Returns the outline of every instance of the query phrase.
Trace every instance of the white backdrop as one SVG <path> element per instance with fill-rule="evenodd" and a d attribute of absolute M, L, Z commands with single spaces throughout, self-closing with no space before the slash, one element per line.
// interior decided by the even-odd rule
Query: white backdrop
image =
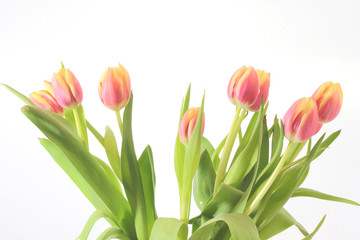
<path fill-rule="evenodd" d="M 360 27 L 359 2 L 339 0 L 309 1 L 96 1 L 40 1 L 0 0 L 0 82 L 8 84 L 25 94 L 42 88 L 42 81 L 51 79 L 52 73 L 58 71 L 61 61 L 74 72 L 83 87 L 84 95 L 83 105 L 88 119 L 101 131 L 109 124 L 117 134 L 115 114 L 102 106 L 97 94 L 98 81 L 107 67 L 122 64 L 129 70 L 134 96 L 133 128 L 137 155 L 149 143 L 153 149 L 157 179 L 156 200 L 158 215 L 164 217 L 179 217 L 179 208 L 177 186 L 173 165 L 173 152 L 181 100 L 190 81 L 192 85 L 191 106 L 199 106 L 204 89 L 206 89 L 206 126 L 204 135 L 216 144 L 228 132 L 234 113 L 234 107 L 227 98 L 226 87 L 233 72 L 242 65 L 249 65 L 271 72 L 270 104 L 268 116 L 270 122 L 276 113 L 282 116 L 290 105 L 298 98 L 311 95 L 320 84 L 326 81 L 340 82 L 344 92 L 343 108 L 336 119 L 322 128 L 321 133 L 343 129 L 340 137 L 312 166 L 309 176 L 304 185 L 327 193 L 360 201 L 359 184 L 360 180 L 359 137 L 359 107 Z M 74 239 L 80 232 L 87 219 L 94 210 L 92 206 L 38 142 L 37 138 L 44 136 L 19 112 L 23 103 L 7 91 L 4 87 L 0 87 L 0 239 Z M 313 199 L 297 198 L 290 200 L 286 207 L 310 232 L 326 213 L 327 217 L 315 239 L 358 239 L 360 207 Z M 294 227 L 273 239 L 301 239 L 301 235 Z M 90 143 L 95 154 L 104 158 L 106 154 L 92 137 Z M 95 226 L 91 240 L 107 226 L 104 221 Z M 191 217 L 199 213 L 193 203 Z"/>

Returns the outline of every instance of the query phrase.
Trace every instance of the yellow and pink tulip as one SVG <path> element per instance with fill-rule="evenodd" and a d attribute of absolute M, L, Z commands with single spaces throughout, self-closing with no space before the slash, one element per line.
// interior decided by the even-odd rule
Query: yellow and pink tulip
<path fill-rule="evenodd" d="M 270 73 L 268 73 L 262 70 L 258 70 L 257 68 L 256 73 L 258 74 L 259 84 L 259 92 L 256 100 L 249 108 L 250 111 L 259 111 L 261 104 L 262 98 L 264 99 L 264 103 L 265 105 L 268 99 L 270 84 Z"/>
<path fill-rule="evenodd" d="M 53 74 L 52 83 L 53 92 L 56 99 L 60 106 L 64 108 L 74 108 L 78 107 L 81 103 L 83 98 L 83 94 L 82 89 L 77 79 L 73 73 L 68 69 L 61 68 L 58 72 Z"/>
<path fill-rule="evenodd" d="M 127 71 L 123 66 L 119 64 L 118 67 L 110 67 L 106 70 L 101 79 L 98 86 L 98 90 L 99 96 L 103 104 L 107 107 L 115 111 L 119 111 L 126 106 L 130 98 L 131 94 L 131 85 L 129 75 Z"/>
<path fill-rule="evenodd" d="M 61 116 L 63 115 L 63 109 L 58 103 L 51 93 L 49 91 L 45 90 L 39 90 L 41 91 L 36 91 L 31 93 L 30 96 L 30 100 L 32 100 L 34 104 L 41 108 L 54 112 Z"/>
<path fill-rule="evenodd" d="M 179 138 L 181 142 L 185 145 L 188 145 L 191 136 L 195 127 L 197 119 L 199 114 L 200 108 L 189 108 L 185 113 L 180 123 L 179 130 Z M 205 122 L 205 113 L 203 116 L 202 129 L 202 133 L 204 132 Z"/>
<path fill-rule="evenodd" d="M 316 102 L 311 98 L 301 98 L 294 103 L 285 114 L 283 119 L 284 131 L 285 136 L 292 142 L 303 142 L 309 139 L 319 131 L 322 125 L 319 123 L 319 119 L 317 107 Z"/>
<path fill-rule="evenodd" d="M 230 80 L 227 91 L 228 96 L 231 102 L 238 107 L 247 109 L 254 104 L 258 97 L 260 91 L 259 84 L 259 79 L 258 75 L 253 67 L 249 67 L 243 66 L 234 73 Z"/>
<path fill-rule="evenodd" d="M 323 84 L 313 93 L 312 97 L 316 103 L 318 108 L 319 118 L 319 122 L 322 123 L 326 123 L 333 120 L 339 113 L 342 105 L 343 97 L 343 93 L 341 87 L 339 83 L 327 82 Z"/>

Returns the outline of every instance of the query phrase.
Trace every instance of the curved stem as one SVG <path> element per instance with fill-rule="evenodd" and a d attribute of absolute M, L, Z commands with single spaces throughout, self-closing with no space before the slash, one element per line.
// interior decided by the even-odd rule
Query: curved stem
<path fill-rule="evenodd" d="M 293 150 L 293 146 L 297 147 L 295 146 L 297 145 L 292 142 L 289 142 L 289 143 L 286 150 L 285 151 L 284 155 L 283 155 L 274 171 L 269 178 L 259 193 L 251 203 L 249 207 L 243 212 L 247 215 L 248 215 L 252 212 L 262 199 L 267 192 L 271 186 L 282 169 L 283 166 L 286 161 Z"/>
<path fill-rule="evenodd" d="M 81 140 L 84 142 L 84 135 L 83 135 L 81 123 L 78 111 L 78 108 L 74 108 L 73 110 L 76 126 L 78 134 Z"/>
<path fill-rule="evenodd" d="M 237 108 L 237 109 L 233 122 L 231 126 L 225 142 L 225 144 L 220 161 L 216 175 L 216 177 L 214 187 L 214 194 L 217 192 L 218 188 L 224 177 L 226 170 L 226 169 L 230 155 L 234 142 L 240 127 L 241 123 L 245 116 L 246 112 L 245 109 L 241 112 L 241 108 Z M 241 115 L 239 117 L 240 111 Z"/>
<path fill-rule="evenodd" d="M 120 111 L 116 111 L 117 122 L 118 122 L 119 127 L 121 135 L 122 137 L 123 135 L 123 125 L 122 120 L 120 115 Z"/>

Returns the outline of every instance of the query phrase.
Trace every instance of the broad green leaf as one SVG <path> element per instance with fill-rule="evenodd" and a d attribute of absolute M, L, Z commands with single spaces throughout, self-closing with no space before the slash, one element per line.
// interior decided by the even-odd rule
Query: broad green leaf
<path fill-rule="evenodd" d="M 121 167 L 121 161 L 115 136 L 113 132 L 109 126 L 108 126 L 104 129 L 106 129 L 104 139 L 104 147 L 110 164 L 116 175 L 121 182 L 123 182 L 122 178 Z"/>
<path fill-rule="evenodd" d="M 89 218 L 84 227 L 83 230 L 77 240 L 87 240 L 90 233 L 94 225 L 99 219 L 104 218 L 110 221 L 114 221 L 114 218 L 111 213 L 107 210 L 101 209 L 97 209 Z"/>
<path fill-rule="evenodd" d="M 174 166 L 176 174 L 179 187 L 179 192 L 183 191 L 182 190 L 182 181 L 183 175 L 184 161 L 186 150 L 185 146 L 180 142 L 178 131 L 177 134 L 175 146 L 174 161 Z M 189 106 L 190 97 L 191 85 L 189 85 L 185 98 L 183 99 L 180 114 L 179 126 L 185 112 L 188 110 Z"/>
<path fill-rule="evenodd" d="M 324 137 L 324 134 L 318 141 L 313 148 L 309 155 L 306 159 L 301 165 L 295 166 L 285 171 L 282 176 L 279 176 L 275 181 L 267 193 L 264 197 L 258 212 L 257 215 L 257 227 L 258 225 L 260 230 L 273 218 L 289 199 L 297 186 L 304 173 L 310 164 L 318 150 Z"/>
<path fill-rule="evenodd" d="M 122 194 L 123 194 L 121 186 L 119 180 L 109 165 L 104 162 L 104 161 L 99 158 L 95 156 L 93 157 L 96 159 L 103 169 L 105 173 L 110 179 Z"/>
<path fill-rule="evenodd" d="M 151 233 L 150 240 L 185 240 L 187 239 L 188 231 L 187 224 L 177 219 L 173 218 L 158 218 L 155 222 Z"/>
<path fill-rule="evenodd" d="M 155 206 L 155 184 L 156 180 L 155 179 L 155 175 L 152 150 L 150 146 L 148 145 L 143 152 L 139 158 L 138 163 L 141 175 L 142 184 L 144 192 L 145 202 L 146 208 L 146 212 L 148 227 L 148 232 L 150 233 L 154 223 L 157 217 Z"/>
<path fill-rule="evenodd" d="M 207 150 L 204 150 L 201 155 L 200 160 L 199 166 L 196 174 L 194 178 L 194 185 L 193 183 L 194 188 L 193 190 L 195 202 L 201 211 L 204 207 L 206 203 L 211 196 L 213 192 L 216 175 L 215 171 L 212 164 L 211 158 Z"/>
<path fill-rule="evenodd" d="M 309 197 L 316 198 L 324 200 L 340 202 L 350 204 L 357 206 L 360 206 L 360 204 L 354 201 L 347 199 L 339 197 L 334 196 L 320 192 L 315 190 L 304 188 L 298 188 L 293 192 L 292 197 Z"/>
<path fill-rule="evenodd" d="M 88 140 L 87 129 L 87 125 L 85 117 L 84 110 L 81 104 L 77 108 L 79 116 L 81 125 L 81 130 L 84 137 L 84 142 L 87 147 L 88 147 Z M 73 110 L 65 108 L 64 111 L 64 115 L 65 119 L 69 121 L 73 126 L 76 130 L 77 128 L 75 121 Z"/>
<path fill-rule="evenodd" d="M 210 156 L 214 153 L 215 150 L 212 144 L 211 143 L 206 137 L 202 136 L 201 143 L 201 148 L 200 153 L 204 152 L 206 149 L 207 151 L 208 152 Z"/>
<path fill-rule="evenodd" d="M 30 99 L 14 89 L 9 86 L 5 84 L 1 84 L 5 87 L 12 93 L 16 96 L 26 104 L 31 106 L 35 106 L 35 105 Z"/>
<path fill-rule="evenodd" d="M 313 232 L 305 237 L 305 238 L 302 239 L 304 240 L 308 240 L 312 239 L 312 238 L 317 232 L 321 227 L 326 217 L 326 215 L 324 215 L 324 216 L 319 223 Z"/>
<path fill-rule="evenodd" d="M 60 148 L 55 144 L 51 141 L 47 139 L 39 139 L 41 143 L 55 161 L 65 172 L 71 179 L 79 188 L 82 192 L 93 205 L 97 209 L 107 209 L 106 205 L 105 205 L 97 194 L 80 174 L 71 162 Z"/>
<path fill-rule="evenodd" d="M 106 175 L 103 169 L 96 159 L 91 155 L 74 130 L 74 129 L 70 123 L 56 114 L 35 106 L 26 106 L 21 109 L 25 116 L 37 126 L 52 142 L 58 146 L 70 161 L 74 167 L 104 203 L 107 209 L 111 211 L 115 218 L 118 224 L 127 236 L 135 237 L 135 234 L 132 214 L 128 203 L 111 179 Z"/>
<path fill-rule="evenodd" d="M 143 240 L 148 239 L 150 233 L 148 231 L 147 214 L 144 194 L 140 170 L 138 164 L 134 147 L 132 132 L 132 109 L 133 97 L 132 93 L 130 99 L 126 107 L 124 112 L 123 131 L 123 136 L 121 152 L 121 171 L 123 183 L 127 198 L 129 202 L 132 212 L 134 216 L 135 228 L 138 240 Z"/>
<path fill-rule="evenodd" d="M 101 234 L 97 239 L 98 240 L 109 240 L 114 239 L 127 240 L 131 240 L 130 238 L 125 235 L 124 234 L 119 227 L 116 227 L 114 226 L 107 229 L 103 232 Z"/>
<path fill-rule="evenodd" d="M 303 226 L 298 222 L 283 208 L 282 208 L 266 226 L 259 231 L 260 239 L 264 240 L 268 239 L 276 235 L 294 225 L 299 229 L 304 236 L 309 235 L 309 234 Z"/>
<path fill-rule="evenodd" d="M 235 159 L 232 164 L 224 180 L 224 183 L 235 187 L 239 186 L 246 175 L 253 167 L 257 158 L 253 156 L 257 153 L 256 149 L 258 146 L 258 140 L 260 132 L 260 126 L 262 122 L 265 112 L 264 106 L 262 104 L 260 111 L 256 112 L 253 116 L 257 115 L 256 121 L 252 133 L 250 140 L 246 144 L 244 148 Z M 242 141 L 243 142 L 245 141 L 246 133 Z"/>
<path fill-rule="evenodd" d="M 246 190 L 244 194 L 233 209 L 233 212 L 238 213 L 244 213 L 245 208 L 254 185 L 259 167 L 261 159 L 263 154 L 267 155 L 268 153 L 268 149 L 264 148 L 263 149 L 263 144 L 268 144 L 268 142 L 267 133 L 268 133 L 265 120 L 264 120 L 260 126 L 260 132 L 258 142 L 258 150 L 256 164 L 247 176 L 248 177 L 245 177 L 249 179 L 249 183 Z"/>
<path fill-rule="evenodd" d="M 204 215 L 210 218 L 218 215 L 222 213 L 228 213 L 232 211 L 236 205 L 243 195 L 244 193 L 241 191 L 235 188 L 230 186 L 223 183 L 224 184 L 221 184 L 218 191 L 213 198 L 208 201 L 205 206 L 203 212 L 202 210 L 202 215 Z"/>
<path fill-rule="evenodd" d="M 232 213 L 224 213 L 210 220 L 201 226 L 197 231 L 193 233 L 189 240 L 203 240 L 208 239 L 213 233 L 213 228 L 217 222 L 222 222 L 226 224 L 229 230 L 232 239 L 247 240 L 256 240 L 260 239 L 257 229 L 251 218 L 247 216 L 242 214 Z"/>

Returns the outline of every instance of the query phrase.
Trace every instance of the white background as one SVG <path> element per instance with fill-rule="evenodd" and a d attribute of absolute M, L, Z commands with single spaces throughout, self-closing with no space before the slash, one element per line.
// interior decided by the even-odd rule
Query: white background
<path fill-rule="evenodd" d="M 108 66 L 116 66 L 119 61 L 130 73 L 134 95 L 133 114 L 134 137 L 137 154 L 149 143 L 153 149 L 157 179 L 156 200 L 158 215 L 162 217 L 179 217 L 179 208 L 177 186 L 173 165 L 173 153 L 181 99 L 191 81 L 192 85 L 191 106 L 198 106 L 206 88 L 206 125 L 204 135 L 217 145 L 229 129 L 234 113 L 234 107 L 227 98 L 226 90 L 229 79 L 235 70 L 243 65 L 250 65 L 271 72 L 270 104 L 268 114 L 270 123 L 276 112 L 281 118 L 292 103 L 300 97 L 311 95 L 319 85 L 326 81 L 340 82 L 344 92 L 343 106 L 339 115 L 334 121 L 324 126 L 320 133 L 342 129 L 341 135 L 331 147 L 313 164 L 308 178 L 304 185 L 327 193 L 360 201 L 359 114 L 360 25 L 359 2 L 353 1 L 151 1 L 40 1 L 0 0 L 0 82 L 8 84 L 27 95 L 32 91 L 42 89 L 42 81 L 51 79 L 52 73 L 58 71 L 61 61 L 74 72 L 83 87 L 86 116 L 102 133 L 107 124 L 117 133 L 115 114 L 102 105 L 97 94 L 98 81 Z M 87 219 L 94 210 L 92 206 L 38 142 L 37 138 L 44 136 L 19 112 L 23 103 L 1 86 L 0 89 L 0 239 L 74 239 L 81 231 Z M 313 230 L 324 214 L 328 217 L 314 239 L 358 239 L 360 207 L 314 199 L 297 198 L 290 200 L 286 207 L 309 231 Z M 301 235 L 294 227 L 273 239 L 301 239 Z M 91 138 L 91 151 L 104 159 L 106 155 L 95 139 Z M 91 240 L 108 226 L 104 221 L 95 226 Z M 195 217 L 198 211 L 194 203 L 191 215 Z"/>

